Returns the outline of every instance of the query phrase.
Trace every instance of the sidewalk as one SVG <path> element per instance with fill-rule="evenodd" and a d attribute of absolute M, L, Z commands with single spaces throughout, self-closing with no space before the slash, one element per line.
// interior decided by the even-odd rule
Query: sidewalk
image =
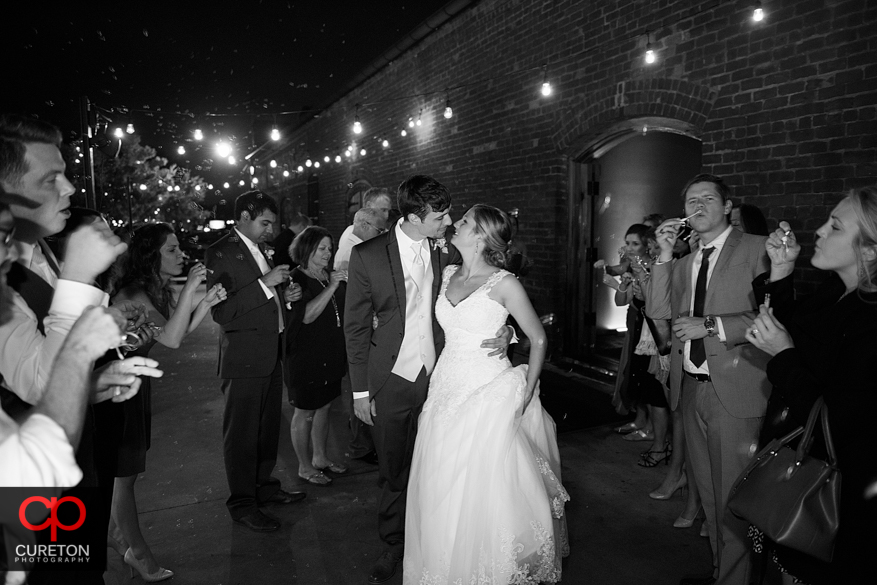
<path fill-rule="evenodd" d="M 153 383 L 153 415 L 152 446 L 147 459 L 147 470 L 136 482 L 142 530 L 161 565 L 176 572 L 173 584 L 241 584 L 264 583 L 365 585 L 371 567 L 381 550 L 376 528 L 377 468 L 352 460 L 350 473 L 336 478 L 328 489 L 310 485 L 297 478 L 297 464 L 288 431 L 292 408 L 284 400 L 278 464 L 275 473 L 287 490 L 307 491 L 308 498 L 301 503 L 268 509 L 284 522 L 277 533 L 257 534 L 232 522 L 225 507 L 227 488 L 221 452 L 222 397 L 216 372 L 218 327 L 209 319 L 175 351 L 157 345 L 150 356 L 160 361 L 166 377 Z M 682 576 L 707 574 L 711 568 L 708 540 L 698 536 L 700 523 L 682 531 L 671 526 L 684 504 L 681 491 L 668 501 L 653 501 L 647 494 L 661 483 L 666 467 L 644 468 L 635 465 L 645 444 L 622 441 L 609 422 L 581 430 L 569 430 L 569 420 L 559 420 L 559 442 L 563 466 L 563 482 L 572 497 L 567 509 L 572 554 L 564 563 L 563 584 L 675 585 Z M 587 417 L 608 406 L 609 397 L 549 368 L 542 382 L 542 392 L 556 418 Z M 345 418 L 339 406 L 334 412 L 329 452 L 343 454 L 346 434 Z M 131 583 L 128 567 L 109 549 L 109 570 L 104 577 L 108 584 Z M 582 400 L 566 401 L 578 384 Z M 401 585 L 401 569 L 388 585 Z"/>

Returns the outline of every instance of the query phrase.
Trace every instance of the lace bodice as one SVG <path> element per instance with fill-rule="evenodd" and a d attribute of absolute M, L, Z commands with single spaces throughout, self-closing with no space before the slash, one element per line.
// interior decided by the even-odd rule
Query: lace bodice
<path fill-rule="evenodd" d="M 473 347 L 479 349 L 481 341 L 495 337 L 498 329 L 505 323 L 509 313 L 505 307 L 490 297 L 489 292 L 503 278 L 511 273 L 505 270 L 500 270 L 491 275 L 483 285 L 455 305 L 448 300 L 446 292 L 451 276 L 459 269 L 459 265 L 452 265 L 445 268 L 435 310 L 436 316 L 445 333 L 446 347 L 461 344 L 468 345 L 477 341 Z"/>

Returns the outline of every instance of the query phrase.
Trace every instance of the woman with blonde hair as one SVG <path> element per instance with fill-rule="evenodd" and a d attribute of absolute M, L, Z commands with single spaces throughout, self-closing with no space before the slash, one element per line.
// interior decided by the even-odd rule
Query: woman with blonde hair
<path fill-rule="evenodd" d="M 810 263 L 816 268 L 830 273 L 811 296 L 796 302 L 792 285 L 794 264 L 802 248 L 787 222 L 769 236 L 766 245 L 772 270 L 753 281 L 756 298 L 765 299 L 746 337 L 752 344 L 773 356 L 766 370 L 773 387 L 761 440 L 762 444 L 806 422 L 813 403 L 822 395 L 827 406 L 832 437 L 842 478 L 839 527 L 830 564 L 766 540 L 757 530 L 751 529 L 757 551 L 765 545 L 784 574 L 784 583 L 828 584 L 873 582 L 877 576 L 872 559 L 877 543 L 874 528 L 877 524 L 877 438 L 873 425 L 873 416 L 877 406 L 877 232 L 877 187 L 851 190 L 832 211 L 826 222 L 816 232 L 815 248 Z M 827 456 L 823 437 L 818 432 L 810 455 L 824 460 Z"/>

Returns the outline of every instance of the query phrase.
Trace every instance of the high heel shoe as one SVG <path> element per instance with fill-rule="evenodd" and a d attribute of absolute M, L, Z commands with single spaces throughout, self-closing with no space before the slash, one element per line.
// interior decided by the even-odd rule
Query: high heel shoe
<path fill-rule="evenodd" d="M 621 434 L 626 434 L 635 431 L 639 430 L 641 427 L 636 426 L 635 422 L 630 422 L 614 429 L 614 432 Z"/>
<path fill-rule="evenodd" d="M 154 573 L 147 573 L 145 563 L 139 560 L 134 556 L 133 552 L 130 548 L 125 552 L 124 561 L 130 567 L 132 580 L 134 577 L 134 571 L 136 570 L 144 581 L 151 583 L 162 581 L 170 578 L 174 576 L 174 572 L 170 570 L 161 567 Z"/>
<path fill-rule="evenodd" d="M 674 495 L 676 491 L 687 486 L 687 476 L 683 473 L 675 485 L 667 492 L 662 492 L 658 490 L 653 491 L 649 495 L 650 498 L 658 500 L 668 500 Z"/>
<path fill-rule="evenodd" d="M 659 451 L 647 451 L 645 455 L 641 457 L 641 459 L 638 463 L 639 466 L 651 468 L 656 466 L 663 461 L 667 465 L 669 464 L 671 453 L 669 447 L 665 445 L 665 448 Z"/>
<path fill-rule="evenodd" d="M 701 509 L 699 508 L 696 513 L 694 517 L 690 519 L 686 518 L 682 514 L 674 521 L 673 526 L 675 528 L 690 528 L 694 523 L 700 515 Z"/>

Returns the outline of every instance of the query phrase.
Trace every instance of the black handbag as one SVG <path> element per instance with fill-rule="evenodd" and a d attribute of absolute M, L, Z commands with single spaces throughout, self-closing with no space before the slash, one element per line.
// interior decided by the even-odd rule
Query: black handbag
<path fill-rule="evenodd" d="M 831 561 L 839 520 L 841 477 L 830 432 L 827 411 L 824 400 L 821 396 L 812 407 L 806 427 L 800 427 L 780 438 L 772 441 L 757 454 L 734 484 L 728 499 L 728 507 L 735 515 L 748 521 L 777 543 L 827 562 Z M 812 442 L 817 418 L 821 420 L 829 462 L 818 460 L 808 455 Z M 787 445 L 800 435 L 801 439 L 796 450 Z"/>

